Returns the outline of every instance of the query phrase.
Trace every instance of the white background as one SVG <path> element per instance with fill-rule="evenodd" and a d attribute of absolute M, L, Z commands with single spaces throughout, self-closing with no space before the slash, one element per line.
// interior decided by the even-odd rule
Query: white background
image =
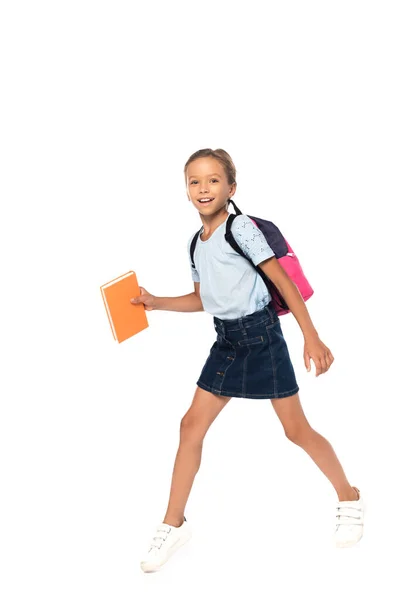
<path fill-rule="evenodd" d="M 200 598 L 236 594 L 249 597 L 352 598 L 369 593 L 395 599 L 400 594 L 395 562 L 398 553 L 399 357 L 397 206 L 399 199 L 399 23 L 397 2 L 342 1 L 330 2 L 80 2 L 3 2 L 0 15 L 1 88 L 1 326 L 2 360 L 1 423 L 1 597 L 5 599 Z M 205 147 L 226 149 L 236 164 L 238 188 L 234 198 L 242 211 L 274 221 L 291 244 L 316 294 L 306 304 L 317 331 L 336 359 L 329 371 L 317 378 L 304 367 L 302 333 L 292 314 L 280 318 L 298 380 L 302 404 L 310 424 L 331 442 L 352 485 L 359 487 L 367 502 L 365 535 L 357 546 L 339 551 L 331 545 L 337 497 L 334 488 L 306 453 L 286 439 L 269 400 L 232 399 L 206 434 L 201 465 L 185 512 L 194 536 L 159 573 L 144 575 L 138 563 L 166 509 L 181 420 L 192 402 L 195 384 L 215 337 L 211 314 L 148 311 L 149 328 L 120 345 L 113 340 L 99 286 L 132 269 L 141 285 L 157 296 L 178 296 L 194 291 L 185 244 L 202 222 L 186 196 L 183 167 L 190 154 Z"/>

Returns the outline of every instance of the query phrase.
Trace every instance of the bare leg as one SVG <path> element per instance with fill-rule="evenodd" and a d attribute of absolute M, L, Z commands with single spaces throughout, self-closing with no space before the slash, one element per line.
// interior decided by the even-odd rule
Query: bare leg
<path fill-rule="evenodd" d="M 205 435 L 210 426 L 221 411 L 227 404 L 230 398 L 213 394 L 197 387 L 191 406 L 180 422 L 180 442 L 175 461 L 172 479 L 169 502 L 163 522 L 178 527 L 183 523 L 185 507 L 196 475 L 200 467 L 203 441 Z"/>
<path fill-rule="evenodd" d="M 329 480 L 335 489 L 337 493 L 339 501 L 350 500 L 357 500 L 359 495 L 357 491 L 351 486 L 337 457 L 330 443 L 321 435 L 311 427 L 306 418 L 300 403 L 299 394 L 285 398 L 271 399 L 272 405 L 284 429 L 285 433 L 288 439 L 305 450 Z"/>

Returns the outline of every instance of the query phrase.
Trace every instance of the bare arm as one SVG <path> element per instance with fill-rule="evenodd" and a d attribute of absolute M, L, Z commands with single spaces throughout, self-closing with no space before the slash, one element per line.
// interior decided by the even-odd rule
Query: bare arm
<path fill-rule="evenodd" d="M 204 311 L 200 295 L 200 282 L 194 282 L 195 291 L 189 294 L 177 297 L 155 297 L 154 304 L 154 308 L 157 310 L 166 310 L 184 312 L 191 312 Z"/>
<path fill-rule="evenodd" d="M 276 257 L 272 257 L 262 262 L 258 265 L 263 271 L 274 283 L 286 301 L 290 309 L 297 321 L 301 329 L 305 339 L 312 337 L 318 337 L 317 331 L 312 321 L 304 301 L 297 287 L 280 264 Z"/>
<path fill-rule="evenodd" d="M 263 271 L 274 283 L 286 301 L 290 309 L 297 321 L 303 333 L 305 343 L 303 356 L 307 371 L 311 370 L 310 360 L 313 359 L 316 369 L 316 377 L 328 370 L 333 362 L 334 358 L 330 350 L 320 339 L 306 307 L 304 300 L 297 287 L 284 270 L 279 263 L 275 256 L 260 263 L 260 266 Z"/>

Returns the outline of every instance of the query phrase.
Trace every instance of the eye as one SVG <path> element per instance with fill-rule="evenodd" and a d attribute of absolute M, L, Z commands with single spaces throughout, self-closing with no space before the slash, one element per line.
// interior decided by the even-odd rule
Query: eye
<path fill-rule="evenodd" d="M 211 181 L 214 182 L 218 182 L 218 179 L 213 178 Z M 192 180 L 191 184 L 198 183 L 197 180 Z"/>

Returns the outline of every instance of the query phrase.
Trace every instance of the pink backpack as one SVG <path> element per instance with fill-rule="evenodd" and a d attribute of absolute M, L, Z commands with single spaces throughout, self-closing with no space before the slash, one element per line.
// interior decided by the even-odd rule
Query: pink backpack
<path fill-rule="evenodd" d="M 262 232 L 280 264 L 290 278 L 297 287 L 304 301 L 306 301 L 313 295 L 314 291 L 305 276 L 299 261 L 293 250 L 276 225 L 270 221 L 265 220 L 261 218 L 248 215 L 253 222 Z M 275 285 L 266 275 L 263 271 L 260 266 L 255 266 L 253 262 L 246 256 L 232 235 L 231 228 L 234 219 L 238 215 L 242 213 L 231 198 L 230 201 L 235 208 L 236 214 L 230 214 L 227 220 L 225 238 L 232 248 L 249 261 L 263 279 L 271 295 L 271 302 L 278 315 L 288 314 L 290 310 L 285 300 Z M 197 240 L 201 230 L 201 228 L 193 238 L 191 245 L 190 251 L 193 268 L 195 268 L 194 259 L 194 252 Z"/>

